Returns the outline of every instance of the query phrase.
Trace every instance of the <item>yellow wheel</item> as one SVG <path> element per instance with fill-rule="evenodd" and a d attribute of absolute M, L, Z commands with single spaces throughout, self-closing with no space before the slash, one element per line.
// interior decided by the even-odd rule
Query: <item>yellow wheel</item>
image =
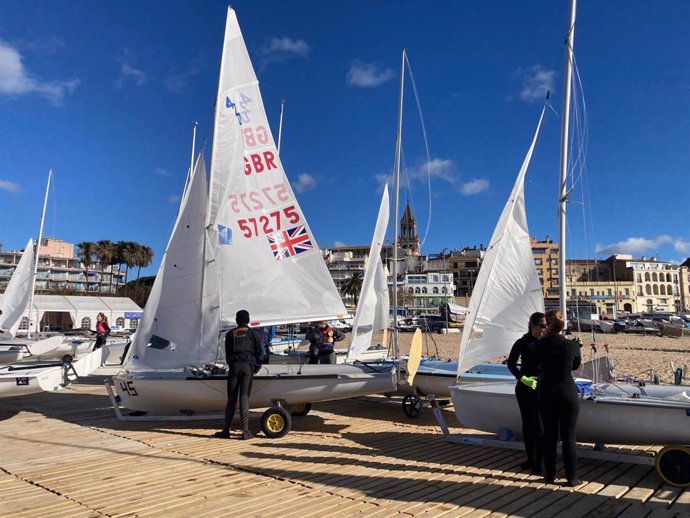
<path fill-rule="evenodd" d="M 685 488 L 690 487 L 690 447 L 679 445 L 670 445 L 665 447 L 656 454 L 655 459 L 655 466 L 657 472 L 664 482 L 677 487 Z"/>
<path fill-rule="evenodd" d="M 285 436 L 289 431 L 291 427 L 291 418 L 289 413 L 282 407 L 272 407 L 264 412 L 261 422 L 261 428 L 265 435 L 270 438 L 279 438 Z"/>

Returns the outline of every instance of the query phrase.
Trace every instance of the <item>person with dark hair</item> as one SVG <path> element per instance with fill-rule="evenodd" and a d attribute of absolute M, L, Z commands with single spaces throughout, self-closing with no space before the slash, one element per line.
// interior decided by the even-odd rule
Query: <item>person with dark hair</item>
<path fill-rule="evenodd" d="M 573 487 L 582 484 L 576 474 L 576 454 L 575 433 L 579 408 L 579 398 L 572 372 L 580 366 L 581 358 L 579 345 L 575 342 L 567 339 L 561 334 L 565 324 L 562 313 L 556 310 L 547 312 L 546 317 L 547 328 L 543 336 L 537 341 L 536 350 L 540 370 L 539 387 L 539 406 L 544 427 L 543 456 L 545 471 L 544 481 L 549 484 L 555 481 L 557 443 L 559 436 L 562 444 L 562 454 L 567 485 Z"/>
<path fill-rule="evenodd" d="M 228 400 L 225 413 L 225 424 L 222 430 L 213 435 L 219 438 L 229 438 L 229 433 L 239 397 L 240 414 L 242 430 L 242 439 L 249 439 L 253 437 L 248 425 L 249 399 L 252 387 L 253 375 L 260 370 L 263 356 L 263 347 L 260 340 L 255 331 L 249 328 L 250 316 L 246 310 L 241 310 L 236 313 L 237 327 L 226 334 L 225 341 L 225 350 L 228 367 L 228 377 L 227 388 Z"/>
<path fill-rule="evenodd" d="M 318 346 L 318 360 L 319 364 L 336 364 L 336 356 L 334 347 L 335 339 L 335 333 L 332 327 L 325 321 L 321 321 L 318 326 L 319 337 Z"/>
<path fill-rule="evenodd" d="M 537 388 L 538 362 L 535 348 L 537 340 L 541 337 L 546 327 L 545 315 L 540 312 L 534 312 L 530 317 L 528 325 L 528 332 L 515 342 L 510 352 L 507 362 L 508 368 L 518 381 L 516 385 L 515 392 L 522 420 L 522 435 L 525 446 L 527 460 L 519 467 L 524 470 L 531 470 L 531 473 L 536 475 L 541 474 L 542 454 L 541 442 L 542 438 L 542 428 L 538 403 Z"/>
<path fill-rule="evenodd" d="M 100 348 L 107 343 L 106 342 L 107 337 L 110 333 L 110 328 L 108 324 L 108 319 L 104 313 L 100 312 L 97 316 L 96 331 L 96 341 L 93 349 L 95 350 Z"/>

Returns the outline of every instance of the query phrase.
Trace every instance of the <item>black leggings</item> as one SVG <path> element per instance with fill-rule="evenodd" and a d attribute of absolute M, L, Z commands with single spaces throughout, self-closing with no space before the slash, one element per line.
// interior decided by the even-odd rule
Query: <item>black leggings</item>
<path fill-rule="evenodd" d="M 562 445 L 562 454 L 566 479 L 571 480 L 576 480 L 576 456 L 575 433 L 579 408 L 579 401 L 575 384 L 567 383 L 561 383 L 550 386 L 540 386 L 540 408 L 544 429 L 543 456 L 546 479 L 555 479 L 556 452 L 559 435 Z"/>
<path fill-rule="evenodd" d="M 542 456 L 542 438 L 543 434 L 541 420 L 538 403 L 537 391 L 519 382 L 518 381 L 515 392 L 522 420 L 522 435 L 527 456 L 527 461 L 532 465 L 535 470 L 541 470 Z"/>
<path fill-rule="evenodd" d="M 248 423 L 249 397 L 251 392 L 253 377 L 253 370 L 251 364 L 243 362 L 235 362 L 228 365 L 228 377 L 227 390 L 228 400 L 225 413 L 225 426 L 228 431 L 233 421 L 235 410 L 239 396 L 240 415 L 242 428 L 244 431 L 248 431 Z"/>

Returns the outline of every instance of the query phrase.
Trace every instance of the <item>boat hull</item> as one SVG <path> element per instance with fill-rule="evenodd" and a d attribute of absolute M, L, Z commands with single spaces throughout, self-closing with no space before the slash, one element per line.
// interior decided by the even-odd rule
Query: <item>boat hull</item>
<path fill-rule="evenodd" d="M 478 364 L 459 376 L 456 374 L 458 362 L 454 361 L 423 360 L 415 376 L 413 384 L 418 392 L 424 395 L 433 394 L 437 397 L 450 398 L 450 388 L 457 382 L 461 384 L 470 383 L 514 382 L 514 378 L 505 364 Z"/>
<path fill-rule="evenodd" d="M 51 392 L 60 390 L 79 377 L 88 375 L 102 364 L 103 350 L 98 350 L 87 354 L 72 363 L 72 368 L 68 371 L 66 380 L 63 364 L 57 363 L 49 364 L 33 361 L 0 367 L 0 398 L 19 396 L 43 392 Z"/>
<path fill-rule="evenodd" d="M 390 365 L 369 366 L 364 365 L 265 365 L 254 377 L 249 407 L 260 408 L 272 406 L 279 402 L 287 406 L 349 398 L 372 394 L 392 392 L 395 388 L 395 369 Z M 181 370 L 122 372 L 113 377 L 113 384 L 123 406 L 131 410 L 164 413 L 195 413 L 224 411 L 227 400 L 227 376 L 191 377 Z"/>
<path fill-rule="evenodd" d="M 576 434 L 577 441 L 612 444 L 690 444 L 690 402 L 662 400 L 642 397 L 638 398 L 604 396 L 581 399 Z M 452 387 L 450 391 L 457 418 L 463 427 L 495 433 L 499 433 L 503 429 L 510 429 L 518 439 L 521 434 L 521 420 L 514 392 L 515 384 L 497 383 L 493 384 L 472 384 Z"/>

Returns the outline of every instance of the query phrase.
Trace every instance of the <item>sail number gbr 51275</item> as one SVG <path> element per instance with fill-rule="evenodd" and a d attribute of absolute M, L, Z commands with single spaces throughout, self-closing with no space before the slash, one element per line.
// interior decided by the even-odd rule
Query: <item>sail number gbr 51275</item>
<path fill-rule="evenodd" d="M 246 218 L 237 220 L 238 227 L 242 233 L 243 237 L 248 238 L 272 234 L 281 230 L 288 225 L 296 225 L 300 220 L 300 215 L 293 204 L 280 210 L 255 217 Z"/>

